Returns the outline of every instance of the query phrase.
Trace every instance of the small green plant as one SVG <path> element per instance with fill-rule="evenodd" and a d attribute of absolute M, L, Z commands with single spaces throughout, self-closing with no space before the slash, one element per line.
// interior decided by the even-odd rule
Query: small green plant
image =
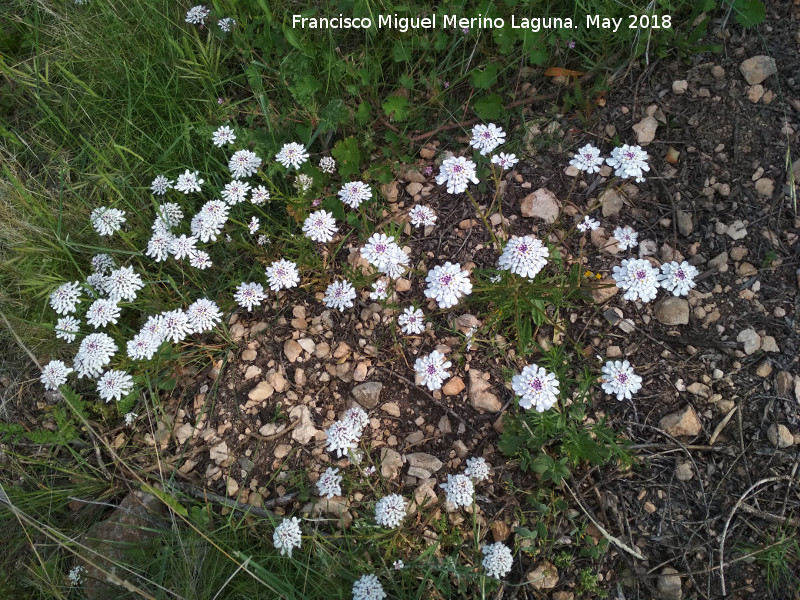
<path fill-rule="evenodd" d="M 781 588 L 788 587 L 795 591 L 800 593 L 800 576 L 798 576 L 798 566 L 800 562 L 800 543 L 798 539 L 798 532 L 796 528 L 790 529 L 782 528 L 776 533 L 772 542 L 762 546 L 741 545 L 740 550 L 746 553 L 755 553 L 756 560 L 763 568 L 769 589 L 773 592 Z"/>
<path fill-rule="evenodd" d="M 607 598 L 609 593 L 600 587 L 598 575 L 593 572 L 591 568 L 585 568 L 580 571 L 578 583 L 576 590 L 577 595 L 582 598 L 594 596 L 601 598 Z"/>

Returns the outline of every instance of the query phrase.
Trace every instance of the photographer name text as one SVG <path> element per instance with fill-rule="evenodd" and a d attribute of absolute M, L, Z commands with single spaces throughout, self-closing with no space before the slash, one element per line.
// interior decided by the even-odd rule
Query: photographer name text
<path fill-rule="evenodd" d="M 378 15 L 377 19 L 366 17 L 353 17 L 341 15 L 320 17 L 307 17 L 297 14 L 292 14 L 292 27 L 303 29 L 370 29 L 375 25 L 379 29 L 390 29 L 406 32 L 410 30 L 455 29 L 466 31 L 474 29 L 501 29 L 506 27 L 507 20 L 500 17 L 460 17 L 456 15 L 438 15 L 410 17 L 396 15 Z M 615 32 L 622 28 L 636 29 L 640 28 L 655 29 L 669 29 L 672 24 L 670 15 L 646 14 L 611 18 L 598 15 L 585 15 L 584 25 L 586 29 L 600 29 Z M 581 21 L 577 19 L 556 17 L 519 17 L 513 14 L 508 22 L 512 29 L 526 29 L 535 32 L 560 29 L 577 29 Z"/>

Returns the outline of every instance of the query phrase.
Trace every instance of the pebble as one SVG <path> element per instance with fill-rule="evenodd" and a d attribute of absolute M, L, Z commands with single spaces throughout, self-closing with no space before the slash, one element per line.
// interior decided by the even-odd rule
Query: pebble
<path fill-rule="evenodd" d="M 398 405 L 394 402 L 388 402 L 381 405 L 381 410 L 385 413 L 390 416 L 396 417 L 400 417 L 400 410 Z"/>
<path fill-rule="evenodd" d="M 396 451 L 389 448 L 382 448 L 380 456 L 381 464 L 381 475 L 387 479 L 392 479 L 398 475 L 403 463 L 402 456 Z"/>
<path fill-rule="evenodd" d="M 672 82 L 672 90 L 674 94 L 679 95 L 683 94 L 687 91 L 688 87 L 688 80 L 677 80 Z"/>
<path fill-rule="evenodd" d="M 528 195 L 521 201 L 521 213 L 523 217 L 542 219 L 545 223 L 550 224 L 554 223 L 559 213 L 559 204 L 556 196 L 553 192 L 546 188 L 541 188 Z"/>
<path fill-rule="evenodd" d="M 658 121 L 652 116 L 647 116 L 632 127 L 637 135 L 637 142 L 641 145 L 646 145 L 654 140 L 658 125 Z"/>
<path fill-rule="evenodd" d="M 679 210 L 676 214 L 677 225 L 679 233 L 683 236 L 688 237 L 692 233 L 693 229 L 693 223 L 691 214 L 687 211 Z"/>
<path fill-rule="evenodd" d="M 756 85 L 761 83 L 772 75 L 777 73 L 777 68 L 775 60 L 769 56 L 759 55 L 750 58 L 742 62 L 739 67 L 742 75 L 749 85 Z"/>
<path fill-rule="evenodd" d="M 291 339 L 284 342 L 284 353 L 290 362 L 295 362 L 302 353 L 303 349 L 297 341 Z"/>
<path fill-rule="evenodd" d="M 540 561 L 527 575 L 527 579 L 532 588 L 539 590 L 548 590 L 554 588 L 558 583 L 559 576 L 557 568 L 551 563 L 547 561 Z"/>
<path fill-rule="evenodd" d="M 777 353 L 781 351 L 780 350 L 773 336 L 763 336 L 761 339 L 761 349 L 765 352 L 773 352 Z"/>
<path fill-rule="evenodd" d="M 765 378 L 769 376 L 772 372 L 773 368 L 770 363 L 765 361 L 760 364 L 756 369 L 756 375 L 760 377 Z"/>
<path fill-rule="evenodd" d="M 787 371 L 779 371 L 776 376 L 775 380 L 776 388 L 776 392 L 779 397 L 789 398 L 793 385 L 793 375 Z"/>
<path fill-rule="evenodd" d="M 739 333 L 736 339 L 739 342 L 744 344 L 744 352 L 748 355 L 752 354 L 761 347 L 761 338 L 755 330 L 751 328 L 747 328 Z"/>
<path fill-rule="evenodd" d="M 253 361 L 257 357 L 257 353 L 256 351 L 251 349 L 246 349 L 248 350 L 243 351 L 241 355 L 241 359 L 244 361 L 248 362 Z"/>
<path fill-rule="evenodd" d="M 677 467 L 675 473 L 676 478 L 680 481 L 688 481 L 692 479 L 694 475 L 693 467 L 690 463 L 686 462 L 681 462 Z"/>
<path fill-rule="evenodd" d="M 682 600 L 682 585 L 681 580 L 676 569 L 669 567 L 664 567 L 657 581 L 657 590 L 659 591 L 661 600 Z"/>
<path fill-rule="evenodd" d="M 443 386 L 442 391 L 445 395 L 450 396 L 457 395 L 464 391 L 465 387 L 465 383 L 461 377 L 455 376 L 448 380 L 446 384 Z"/>
<path fill-rule="evenodd" d="M 728 253 L 724 251 L 708 261 L 707 266 L 710 268 L 715 268 L 718 272 L 723 273 L 727 271 Z"/>
<path fill-rule="evenodd" d="M 406 455 L 406 461 L 409 465 L 408 474 L 422 479 L 427 479 L 434 473 L 438 472 L 442 468 L 443 464 L 439 459 L 432 455 L 425 453 L 418 452 Z"/>
<path fill-rule="evenodd" d="M 690 436 L 691 437 L 698 435 L 702 430 L 701 424 L 693 408 L 689 404 L 685 408 L 662 418 L 659 423 L 659 428 L 674 437 Z"/>
<path fill-rule="evenodd" d="M 774 193 L 775 187 L 775 183 L 771 178 L 762 177 L 755 182 L 755 189 L 758 194 L 765 197 L 770 198 Z"/>
<path fill-rule="evenodd" d="M 274 454 L 277 459 L 285 458 L 291 452 L 292 448 L 291 444 L 282 443 L 277 445 L 274 451 Z"/>
<path fill-rule="evenodd" d="M 767 435 L 768 439 L 772 445 L 778 448 L 786 448 L 792 446 L 794 443 L 794 437 L 787 427 L 782 424 L 773 424 L 767 429 Z"/>
<path fill-rule="evenodd" d="M 616 188 L 611 187 L 602 192 L 598 199 L 602 206 L 602 215 L 605 217 L 613 217 L 618 216 L 623 206 L 624 202 L 623 196 L 621 194 Z"/>
<path fill-rule="evenodd" d="M 739 240 L 744 238 L 747 234 L 746 225 L 740 220 L 736 220 L 727 228 L 725 232 L 731 239 L 735 240 Z"/>
<path fill-rule="evenodd" d="M 255 402 L 259 402 L 267 399 L 273 394 L 274 390 L 273 386 L 267 381 L 261 381 L 255 388 L 249 392 L 248 397 L 251 400 Z"/>
<path fill-rule="evenodd" d="M 376 408 L 379 402 L 381 393 L 383 388 L 383 384 L 379 382 L 368 382 L 357 385 L 353 388 L 351 392 L 356 401 L 363 407 L 369 410 Z M 397 416 L 399 416 L 399 409 Z"/>
<path fill-rule="evenodd" d="M 689 304 L 687 300 L 670 295 L 666 297 L 657 303 L 654 308 L 655 318 L 663 324 L 671 326 L 682 325 L 687 325 L 689 322 Z"/>
<path fill-rule="evenodd" d="M 502 404 L 497 396 L 489 390 L 493 389 L 490 383 L 482 378 L 482 373 L 472 368 L 469 372 L 469 390 L 468 395 L 471 406 L 481 412 L 487 411 L 492 412 L 499 412 L 502 408 Z"/>

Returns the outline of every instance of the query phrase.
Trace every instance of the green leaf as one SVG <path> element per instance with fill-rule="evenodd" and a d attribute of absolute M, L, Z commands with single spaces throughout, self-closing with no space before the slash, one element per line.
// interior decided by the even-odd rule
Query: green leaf
<path fill-rule="evenodd" d="M 487 89 L 496 82 L 498 68 L 496 64 L 491 63 L 482 70 L 473 69 L 472 74 L 472 85 L 479 89 Z"/>
<path fill-rule="evenodd" d="M 332 156 L 337 160 L 338 172 L 343 177 L 360 174 L 361 154 L 356 139 L 352 136 L 337 142 L 331 151 Z"/>
<path fill-rule="evenodd" d="M 320 112 L 319 116 L 320 120 L 319 125 L 319 130 L 323 133 L 334 129 L 344 120 L 346 113 L 344 102 L 340 98 L 335 98 L 328 103 Z"/>
<path fill-rule="evenodd" d="M 761 23 L 765 20 L 765 4 L 760 0 L 734 0 L 733 5 L 733 9 L 736 14 L 736 19 L 739 24 L 746 28 L 752 27 Z"/>
<path fill-rule="evenodd" d="M 408 117 L 409 111 L 409 103 L 407 98 L 394 95 L 396 96 L 389 96 L 382 105 L 385 114 L 392 119 L 399 122 L 404 120 Z"/>
<path fill-rule="evenodd" d="M 404 88 L 410 90 L 414 89 L 414 78 L 406 74 L 400 75 L 399 81 L 400 85 Z"/>
<path fill-rule="evenodd" d="M 355 119 L 358 124 L 362 126 L 366 125 L 370 119 L 370 105 L 366 102 L 361 102 L 359 105 L 355 114 Z"/>
<path fill-rule="evenodd" d="M 495 120 L 501 118 L 503 111 L 502 97 L 496 93 L 490 95 L 476 101 L 474 105 L 474 110 L 481 119 L 488 120 Z"/>
<path fill-rule="evenodd" d="M 343 203 L 339 199 L 335 197 L 327 197 L 322 203 L 322 208 L 332 213 L 334 217 L 338 220 L 345 220 L 346 216 Z"/>
<path fill-rule="evenodd" d="M 305 49 L 298 36 L 294 29 L 288 25 L 284 24 L 282 28 L 283 33 L 284 37 L 288 43 L 301 52 L 305 52 Z"/>
<path fill-rule="evenodd" d="M 142 484 L 142 490 L 150 493 L 158 498 L 175 512 L 180 515 L 188 518 L 189 514 L 186 508 L 179 503 L 178 500 L 166 492 L 147 484 Z"/>
<path fill-rule="evenodd" d="M 392 52 L 393 58 L 395 62 L 411 62 L 412 58 L 411 49 L 411 45 L 398 40 L 395 44 Z"/>

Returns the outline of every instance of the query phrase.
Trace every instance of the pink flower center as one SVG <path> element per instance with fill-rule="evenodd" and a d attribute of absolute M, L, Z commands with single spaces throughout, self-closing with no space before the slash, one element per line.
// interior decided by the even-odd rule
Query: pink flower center
<path fill-rule="evenodd" d="M 452 167 L 452 172 L 456 173 L 460 173 L 463 171 L 463 167 L 462 166 L 457 164 Z"/>
<path fill-rule="evenodd" d="M 452 280 L 452 276 L 450 275 L 444 275 L 444 276 L 440 278 L 440 284 L 446 286 L 450 284 Z"/>
<path fill-rule="evenodd" d="M 377 243 L 374 248 L 376 253 L 381 254 L 385 252 L 387 248 L 385 244 L 381 243 Z"/>
<path fill-rule="evenodd" d="M 530 381 L 529 386 L 531 389 L 538 392 L 542 390 L 543 388 L 542 382 L 537 378 Z"/>
<path fill-rule="evenodd" d="M 640 280 L 644 280 L 646 277 L 646 272 L 643 270 L 637 270 L 635 274 L 636 279 Z"/>
<path fill-rule="evenodd" d="M 683 280 L 686 278 L 686 275 L 682 269 L 678 269 L 675 273 L 676 278 Z"/>
<path fill-rule="evenodd" d="M 426 371 L 428 375 L 433 375 L 436 373 L 437 369 L 435 365 L 431 364 L 430 364 L 426 367 Z"/>
<path fill-rule="evenodd" d="M 618 373 L 617 376 L 617 381 L 622 384 L 626 384 L 628 380 L 628 378 L 627 374 L 623 373 Z"/>
<path fill-rule="evenodd" d="M 528 247 L 527 244 L 523 243 L 518 246 L 519 253 L 525 253 L 528 251 Z"/>

